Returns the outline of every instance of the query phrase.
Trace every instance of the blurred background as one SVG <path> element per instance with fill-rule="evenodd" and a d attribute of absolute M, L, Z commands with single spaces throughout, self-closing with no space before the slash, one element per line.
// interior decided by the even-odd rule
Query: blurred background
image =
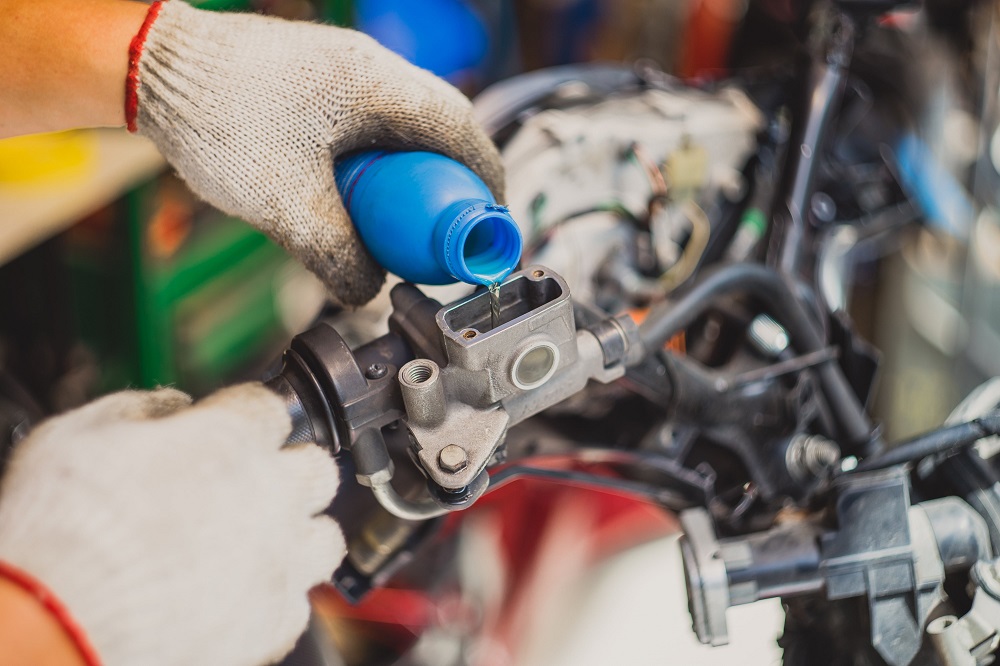
<path fill-rule="evenodd" d="M 115 389 L 173 384 L 197 395 L 237 380 L 260 378 L 289 340 L 321 315 L 338 322 L 358 341 L 378 330 L 380 304 L 346 316 L 327 305 L 320 285 L 261 234 L 197 201 L 148 143 L 120 130 L 87 130 L 0 140 L 0 425 L 7 440 L 16 439 L 33 421 Z M 853 155 L 892 148 L 900 168 L 895 178 L 919 205 L 922 222 L 854 256 L 850 308 L 860 330 L 883 354 L 882 372 L 871 405 L 894 440 L 936 426 L 973 386 L 1000 372 L 1000 49 L 995 4 L 970 0 L 929 0 L 887 13 L 857 47 L 853 67 L 868 85 L 842 113 L 849 127 L 839 149 Z M 449 531 L 447 582 L 428 595 L 399 584 L 377 592 L 360 606 L 348 606 L 332 589 L 317 592 L 314 634 L 333 640 L 339 656 L 297 658 L 349 663 L 659 663 L 665 645 L 680 651 L 678 663 L 775 662 L 781 610 L 748 610 L 745 620 L 733 620 L 737 651 L 683 652 L 690 631 L 672 544 L 674 519 L 647 506 L 572 488 L 541 488 L 526 482 L 492 495 Z M 192 3 L 213 10 L 253 11 L 355 27 L 473 96 L 498 81 L 544 68 L 579 63 L 619 63 L 711 95 L 734 88 L 746 97 L 727 97 L 729 126 L 687 123 L 679 132 L 709 152 L 688 154 L 684 173 L 737 171 L 768 124 L 769 96 L 810 47 L 803 25 L 819 3 L 779 0 L 210 0 Z M 511 172 L 509 197 L 535 253 L 554 243 L 550 233 L 526 222 L 540 199 L 530 184 L 556 171 L 533 172 L 525 160 L 543 148 L 508 138 L 505 160 L 523 170 Z M 595 290 L 587 262 L 572 253 L 561 261 L 579 269 L 580 291 Z M 724 137 L 734 154 L 711 152 L 712 138 Z M 863 177 L 852 173 L 852 197 L 863 191 Z M 713 179 L 712 192 L 724 191 L 729 180 Z M 558 254 L 545 260 L 565 274 Z M 434 555 L 425 554 L 424 570 L 434 569 Z M 711 104 L 684 109 L 692 118 Z M 664 172 L 670 168 L 668 156 L 656 161 Z M 656 650 L 643 652 L 643 636 Z M 665 124 L 673 111 L 659 109 Z"/>

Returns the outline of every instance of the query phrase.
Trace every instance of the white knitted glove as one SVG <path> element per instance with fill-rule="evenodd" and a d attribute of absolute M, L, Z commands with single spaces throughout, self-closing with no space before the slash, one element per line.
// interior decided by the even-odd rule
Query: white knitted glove
<path fill-rule="evenodd" d="M 334 497 L 338 481 L 336 464 L 326 451 L 311 443 L 280 448 L 292 428 L 282 400 L 259 384 L 245 384 L 221 391 L 191 406 L 187 395 L 171 389 L 115 394 L 41 424 L 15 451 L 0 487 L 0 559 L 38 578 L 64 603 L 108 666 L 254 665 L 268 663 L 286 654 L 306 625 L 309 613 L 307 590 L 330 577 L 345 553 L 344 538 L 333 520 L 320 514 Z"/>
<path fill-rule="evenodd" d="M 195 193 L 225 212 L 243 218 L 275 239 L 325 282 L 336 299 L 349 306 L 370 301 L 383 283 L 384 272 L 364 250 L 337 193 L 332 165 L 333 158 L 362 148 L 421 149 L 445 154 L 467 165 L 481 176 L 500 201 L 503 195 L 503 169 L 495 147 L 472 118 L 470 101 L 449 84 L 388 51 L 366 35 L 348 29 L 253 15 L 197 10 L 179 0 L 171 0 L 160 7 L 143 46 L 141 36 L 133 46 L 133 60 L 138 56 L 138 114 L 134 126 L 154 143 Z"/>

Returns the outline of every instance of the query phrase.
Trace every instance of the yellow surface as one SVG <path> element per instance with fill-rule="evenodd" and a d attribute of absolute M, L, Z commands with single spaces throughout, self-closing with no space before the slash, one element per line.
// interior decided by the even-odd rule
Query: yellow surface
<path fill-rule="evenodd" d="M 705 148 L 697 144 L 686 142 L 670 155 L 666 164 L 666 175 L 669 188 L 674 199 L 680 199 L 692 196 L 695 191 L 705 186 L 708 180 L 709 156 Z"/>
<path fill-rule="evenodd" d="M 81 131 L 71 131 L 58 133 L 38 134 L 0 140 L 0 183 L 46 184 L 56 184 L 84 179 L 96 168 L 98 142 L 93 132 Z"/>
<path fill-rule="evenodd" d="M 82 218 L 116 199 L 131 188 L 149 179 L 164 169 L 165 162 L 153 144 L 146 139 L 129 134 L 122 129 L 81 130 L 82 140 L 91 143 L 92 155 L 90 165 L 77 178 L 56 177 L 31 181 L 7 182 L 0 180 L 0 263 L 6 262 L 48 238 L 64 230 Z"/>

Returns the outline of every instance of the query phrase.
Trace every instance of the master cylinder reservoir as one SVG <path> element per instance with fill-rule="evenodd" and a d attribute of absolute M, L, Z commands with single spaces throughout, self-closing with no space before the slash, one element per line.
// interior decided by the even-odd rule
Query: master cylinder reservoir
<path fill-rule="evenodd" d="M 409 282 L 434 285 L 462 282 L 490 285 L 500 281 L 512 272 L 520 260 L 522 248 L 520 231 L 504 206 L 498 204 L 487 186 L 472 171 L 452 159 L 430 152 L 402 152 L 370 151 L 353 155 L 338 161 L 335 166 L 337 185 L 349 214 L 366 247 L 379 264 Z"/>
<path fill-rule="evenodd" d="M 436 317 L 453 374 L 461 374 L 464 383 L 483 407 L 540 388 L 560 369 L 573 364 L 578 358 L 577 336 L 569 290 L 562 278 L 541 267 L 532 267 L 513 276 L 505 282 L 500 294 L 500 317 L 494 326 L 487 294 L 478 294 L 441 310 Z"/>

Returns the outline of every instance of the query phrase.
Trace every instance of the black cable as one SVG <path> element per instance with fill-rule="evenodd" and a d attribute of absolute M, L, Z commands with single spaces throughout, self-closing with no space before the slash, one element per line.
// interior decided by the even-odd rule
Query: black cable
<path fill-rule="evenodd" d="M 545 226 L 536 240 L 527 245 L 523 253 L 524 259 L 530 259 L 547 246 L 555 232 L 567 224 L 588 215 L 602 212 L 611 213 L 628 222 L 635 228 L 642 230 L 644 226 L 643 222 L 629 210 L 619 203 L 613 203 L 602 205 L 598 205 L 573 212 Z"/>
<path fill-rule="evenodd" d="M 983 438 L 1000 434 L 1000 412 L 995 412 L 965 423 L 954 425 L 915 437 L 892 448 L 881 454 L 868 458 L 856 467 L 854 472 L 862 472 L 883 469 L 896 465 L 913 462 L 934 455 L 955 452 L 971 445 Z"/>
<path fill-rule="evenodd" d="M 697 471 L 685 467 L 673 459 L 647 452 L 606 448 L 606 444 L 595 442 L 569 453 L 546 456 L 534 456 L 501 465 L 491 471 L 487 494 L 516 479 L 528 477 L 559 481 L 603 488 L 640 497 L 678 511 L 695 506 L 705 506 L 714 496 L 714 477 L 709 478 Z M 622 477 L 610 477 L 579 470 L 545 467 L 546 461 L 572 461 L 580 463 L 612 466 Z M 654 472 L 662 476 L 659 482 L 631 478 L 639 472 Z"/>
<path fill-rule="evenodd" d="M 743 220 L 743 216 L 758 186 L 757 180 L 754 175 L 760 160 L 758 153 L 754 153 L 741 169 L 741 175 L 747 186 L 737 201 L 726 200 L 725 196 L 720 194 L 725 203 L 719 216 L 712 228 L 708 243 L 699 260 L 698 266 L 694 274 L 706 267 L 714 264 L 723 258 L 724 254 L 731 244 Z"/>
<path fill-rule="evenodd" d="M 639 333 L 647 355 L 658 352 L 669 339 L 692 324 L 709 309 L 719 297 L 742 292 L 757 299 L 768 313 L 784 327 L 794 348 L 802 354 L 819 351 L 826 346 L 819 330 L 785 279 L 771 268 L 758 264 L 742 263 L 727 266 L 709 274 L 691 287 L 681 298 L 664 302 L 654 307 L 640 326 Z M 868 443 L 872 436 L 873 428 L 864 409 L 838 366 L 833 362 L 821 364 L 816 369 L 823 391 L 841 430 L 838 434 L 849 444 L 858 445 Z"/>
<path fill-rule="evenodd" d="M 618 493 L 639 497 L 651 502 L 662 505 L 674 511 L 680 511 L 697 505 L 674 491 L 644 483 L 570 470 L 558 470 L 538 468 L 519 464 L 513 464 L 492 475 L 488 493 L 500 488 L 512 481 L 522 478 L 535 478 L 551 481 L 568 483 L 614 491 Z"/>

